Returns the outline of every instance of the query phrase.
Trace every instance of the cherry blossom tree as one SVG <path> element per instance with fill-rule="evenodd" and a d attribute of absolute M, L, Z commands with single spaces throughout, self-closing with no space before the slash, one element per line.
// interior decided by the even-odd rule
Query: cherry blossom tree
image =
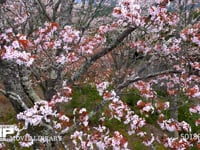
<path fill-rule="evenodd" d="M 68 150 L 72 144 L 74 149 L 129 149 L 128 140 L 120 131 L 111 131 L 105 124 L 105 119 L 118 120 L 126 127 L 128 136 L 136 135 L 143 140 L 143 144 L 151 147 L 155 143 L 159 143 L 170 149 L 186 149 L 200 143 L 198 138 L 187 139 L 178 135 L 181 133 L 193 133 L 190 124 L 183 120 L 179 122 L 177 112 L 181 93 L 191 99 L 195 98 L 199 100 L 200 96 L 199 84 L 200 80 L 199 75 L 200 68 L 199 57 L 200 38 L 199 31 L 200 27 L 198 3 L 184 3 L 165 0 L 156 0 L 147 5 L 142 5 L 143 1 L 127 0 L 121 0 L 118 7 L 113 8 L 113 20 L 96 27 L 90 27 L 103 1 L 98 2 L 98 7 L 88 6 L 86 15 L 73 24 L 72 18 L 74 1 L 32 1 L 28 2 L 20 0 L 1 2 L 1 12 L 2 28 L 0 34 L 0 43 L 1 47 L 0 56 L 0 78 L 4 85 L 0 91 L 9 99 L 17 113 L 18 124 L 14 135 L 26 137 L 16 146 L 50 149 L 61 147 Z M 61 105 L 73 100 L 73 84 L 94 84 L 102 99 L 100 104 L 90 112 L 85 108 L 75 108 L 72 113 L 72 117 L 68 116 L 62 111 Z M 136 106 L 140 113 L 134 112 L 131 108 L 120 96 L 125 88 L 130 89 L 137 89 L 143 99 L 138 99 Z M 145 131 L 146 118 L 158 112 L 157 124 L 162 130 L 175 134 L 167 134 L 161 137 Z M 46 136 L 57 136 L 62 139 L 56 142 L 51 139 L 47 141 L 34 141 L 32 137 L 41 135 Z M 105 108 L 107 111 L 100 114 L 98 126 L 92 126 L 89 119 Z M 163 90 L 170 98 L 169 102 L 159 100 L 158 89 Z M 198 104 L 190 108 L 189 112 L 199 114 L 200 110 Z M 167 118 L 162 112 L 169 108 L 171 112 L 171 118 Z M 36 92 L 35 87 L 40 87 L 42 94 L 40 95 Z M 197 127 L 200 123 L 199 118 L 195 123 Z M 6 147 L 6 143 L 1 143 L 0 147 Z M 88 75 L 93 71 L 92 78 Z M 89 15 L 89 11 L 94 12 Z"/>

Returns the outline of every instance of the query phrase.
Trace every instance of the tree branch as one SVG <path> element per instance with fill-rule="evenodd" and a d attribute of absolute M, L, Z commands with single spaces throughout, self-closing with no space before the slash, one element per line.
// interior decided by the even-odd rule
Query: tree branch
<path fill-rule="evenodd" d="M 25 104 L 19 95 L 13 92 L 6 91 L 2 89 L 0 89 L 0 92 L 7 97 L 18 102 L 23 109 L 26 110 L 28 109 L 27 105 Z"/>
<path fill-rule="evenodd" d="M 37 0 L 38 3 L 41 8 L 41 9 L 43 13 L 46 17 L 48 20 L 49 21 L 51 21 L 52 20 L 47 13 L 45 8 L 43 4 L 40 0 Z"/>
<path fill-rule="evenodd" d="M 127 29 L 119 35 L 119 37 L 108 47 L 103 48 L 101 51 L 95 54 L 90 58 L 85 61 L 81 67 L 75 74 L 75 75 L 67 82 L 72 83 L 78 79 L 79 79 L 79 78 L 83 73 L 87 71 L 92 64 L 100 58 L 104 56 L 110 52 L 115 48 L 130 34 L 137 28 L 135 27 L 128 27 L 128 29 Z"/>
<path fill-rule="evenodd" d="M 180 74 L 181 72 L 182 71 L 172 70 L 166 70 L 164 71 L 158 72 L 151 74 L 148 75 L 143 77 L 133 76 L 133 77 L 126 80 L 122 83 L 117 86 L 116 91 L 118 91 L 128 86 L 128 85 L 137 81 L 151 78 L 161 75 L 168 74 L 177 73 L 175 74 Z"/>
<path fill-rule="evenodd" d="M 25 66 L 17 66 L 19 67 L 19 71 L 20 81 L 24 91 L 26 94 L 30 99 L 33 103 L 34 103 L 41 100 L 40 98 L 32 87 L 32 83 L 30 81 L 29 77 L 30 75 L 29 70 L 27 70 Z"/>
<path fill-rule="evenodd" d="M 54 22 L 55 20 L 56 22 L 57 11 L 59 7 L 60 3 L 61 5 L 61 0 L 58 0 L 55 4 L 53 8 L 53 18 L 52 16 Z"/>

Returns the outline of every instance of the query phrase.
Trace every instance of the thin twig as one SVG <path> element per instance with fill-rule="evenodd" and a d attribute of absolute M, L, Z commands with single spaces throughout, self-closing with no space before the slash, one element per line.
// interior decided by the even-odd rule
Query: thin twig
<path fill-rule="evenodd" d="M 126 87 L 130 84 L 136 82 L 140 80 L 143 80 L 155 77 L 161 75 L 168 74 L 177 73 L 175 74 L 180 74 L 181 72 L 182 71 L 172 70 L 167 70 L 159 72 L 152 74 L 150 74 L 144 77 L 133 76 L 133 77 L 126 80 L 122 83 L 118 85 L 116 89 L 118 90 L 116 91 L 118 91 Z"/>

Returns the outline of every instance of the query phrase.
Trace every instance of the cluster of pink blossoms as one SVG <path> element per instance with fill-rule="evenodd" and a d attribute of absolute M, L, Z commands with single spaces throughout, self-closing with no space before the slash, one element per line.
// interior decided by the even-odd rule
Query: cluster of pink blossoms
<path fill-rule="evenodd" d="M 144 26 L 144 18 L 142 18 L 141 13 L 141 9 L 140 5 L 136 4 L 135 0 L 122 0 L 120 3 L 120 7 L 115 7 L 113 11 L 113 16 L 118 17 L 116 18 L 120 18 L 127 21 L 127 23 L 128 23 L 139 26 Z"/>
<path fill-rule="evenodd" d="M 102 83 L 97 83 L 96 85 L 97 91 L 98 91 L 100 96 L 102 96 L 104 92 L 108 87 L 109 86 L 109 82 L 100 82 Z"/>
<path fill-rule="evenodd" d="M 199 31 L 200 27 L 200 23 L 198 22 L 192 26 L 187 28 L 183 30 L 182 31 L 180 35 L 184 41 L 189 41 L 193 43 L 197 44 L 198 47 L 200 47 L 200 35 Z"/>
<path fill-rule="evenodd" d="M 128 144 L 126 140 L 118 131 L 114 131 L 113 136 L 111 136 L 109 135 L 110 131 L 104 126 L 99 125 L 99 127 L 95 127 L 91 130 L 95 130 L 93 132 L 93 134 L 89 134 L 85 133 L 82 131 L 75 131 L 71 136 L 72 141 L 76 148 L 74 149 L 85 149 L 83 150 L 89 149 L 93 149 L 97 148 L 103 150 L 105 150 L 111 148 L 118 150 L 122 149 L 124 150 L 128 150 L 127 145 L 128 147 Z"/>
<path fill-rule="evenodd" d="M 162 44 L 158 43 L 153 47 L 149 46 L 152 44 L 150 43 L 139 40 L 139 41 L 130 42 L 128 45 L 132 48 L 138 49 L 137 50 L 137 52 L 142 53 L 145 55 L 145 56 L 149 54 L 156 53 L 164 55 L 168 55 L 173 53 L 177 53 L 181 51 L 180 44 L 181 40 L 179 39 L 174 38 L 172 39 L 173 38 L 169 39 L 169 40 Z"/>
<path fill-rule="evenodd" d="M 148 99 L 155 98 L 157 94 L 156 94 L 155 90 L 154 92 L 151 86 L 151 82 L 137 81 L 139 82 L 135 82 L 134 84 L 134 88 L 135 86 L 141 93 L 141 95 Z"/>
<path fill-rule="evenodd" d="M 147 118 L 149 115 L 154 113 L 155 108 L 157 109 L 155 110 L 159 113 L 160 113 L 164 110 L 167 110 L 169 107 L 169 102 L 161 102 L 159 101 L 154 103 L 154 105 L 150 102 L 145 102 L 141 100 L 140 99 L 137 103 L 137 107 L 140 111 L 141 113 L 146 115 Z"/>
<path fill-rule="evenodd" d="M 60 29 L 58 24 L 55 22 L 51 22 L 49 23 L 45 23 L 45 25 L 44 27 L 37 30 L 34 34 L 35 34 L 34 45 L 35 45 L 34 50 L 38 52 L 43 56 L 45 57 L 48 56 L 48 53 L 53 55 L 57 55 L 55 56 L 55 60 L 57 63 L 64 64 L 68 62 L 70 63 L 78 60 L 78 56 L 75 52 L 75 50 L 80 47 L 76 46 L 77 45 L 80 39 L 80 32 L 76 30 L 70 26 L 66 26 L 62 29 Z M 59 55 L 58 55 L 54 53 L 58 53 L 59 50 L 63 52 Z M 76 45 L 74 47 L 70 46 L 72 45 Z M 58 33 L 59 31 L 59 35 Z"/>
<path fill-rule="evenodd" d="M 29 135 L 31 134 L 26 133 L 24 136 L 24 140 L 23 141 L 19 141 L 19 144 L 23 147 L 29 147 L 33 145 L 33 140 L 31 136 Z"/>
<path fill-rule="evenodd" d="M 189 109 L 190 113 L 193 113 L 200 114 L 200 105 L 195 105 L 197 106 L 193 106 Z M 195 125 L 198 126 L 200 125 L 200 118 L 195 121 Z"/>
<path fill-rule="evenodd" d="M 97 33 L 94 36 L 82 37 L 80 43 L 79 53 L 84 54 L 91 54 L 95 52 L 95 50 L 102 46 L 106 41 L 107 40 L 105 35 L 106 35 L 107 32 L 111 32 L 117 29 L 117 28 L 120 24 L 117 22 L 115 22 L 110 25 L 109 24 L 100 26 L 98 29 Z"/>
<path fill-rule="evenodd" d="M 159 142 L 163 144 L 164 144 L 165 147 L 168 148 L 179 150 L 183 150 L 188 149 L 188 148 L 194 146 L 188 141 L 186 140 L 188 139 L 182 138 L 175 138 L 171 137 L 171 138 L 166 136 L 165 138 L 164 136 L 162 141 Z"/>
<path fill-rule="evenodd" d="M 196 113 L 200 114 L 200 105 L 197 105 L 192 107 L 188 110 L 192 113 Z"/>
<path fill-rule="evenodd" d="M 2 44 L 4 44 L 1 51 L 2 51 L 0 56 L 2 57 L 0 58 L 11 61 L 15 61 L 16 63 L 20 65 L 24 64 L 28 66 L 32 65 L 32 64 L 34 61 L 34 56 L 29 53 L 26 49 L 30 43 L 26 38 L 26 36 L 20 35 L 20 34 L 16 36 L 13 33 L 12 29 L 7 29 L 5 32 L 0 34 L 0 39 L 2 42 Z"/>
<path fill-rule="evenodd" d="M 40 101 L 35 103 L 34 107 L 31 108 L 25 111 L 18 114 L 17 117 L 20 120 L 25 120 L 25 125 L 27 128 L 29 124 L 33 126 L 35 126 L 39 125 L 42 121 L 43 120 L 47 121 L 45 122 L 50 122 L 50 118 L 48 117 L 52 116 L 56 116 L 57 115 L 56 111 L 54 111 L 47 101 L 42 101 L 42 100 Z"/>
<path fill-rule="evenodd" d="M 164 120 L 164 115 L 162 114 L 160 114 L 158 121 L 158 123 L 162 130 L 166 130 L 170 132 L 176 132 L 174 131 L 185 132 L 191 132 L 191 126 L 187 123 L 185 121 L 179 122 L 173 119 Z"/>
<path fill-rule="evenodd" d="M 164 24 L 168 23 L 170 25 L 176 25 L 176 24 L 179 20 L 178 16 L 176 14 L 170 13 L 168 11 L 166 7 L 160 7 L 159 5 L 157 6 L 151 6 L 149 9 L 149 15 L 151 15 L 151 19 L 155 25 L 156 24 L 159 25 L 158 31 L 163 28 Z"/>
<path fill-rule="evenodd" d="M 103 36 L 99 34 L 96 34 L 94 37 L 82 38 L 80 45 L 80 50 L 79 50 L 81 54 L 87 53 L 85 54 L 90 54 L 94 53 L 94 49 L 95 49 L 106 42 L 106 38 Z"/>
<path fill-rule="evenodd" d="M 188 87 L 185 91 L 188 96 L 195 98 L 195 97 L 198 98 L 200 97 L 200 93 L 199 86 L 197 85 L 192 86 L 194 87 Z"/>
<path fill-rule="evenodd" d="M 153 114 L 154 112 L 154 106 L 153 108 L 152 103 L 148 102 L 146 103 L 141 100 L 140 99 L 137 103 L 137 107 L 140 111 L 140 112 L 145 114 L 147 118 L 149 115 L 149 114 Z"/>

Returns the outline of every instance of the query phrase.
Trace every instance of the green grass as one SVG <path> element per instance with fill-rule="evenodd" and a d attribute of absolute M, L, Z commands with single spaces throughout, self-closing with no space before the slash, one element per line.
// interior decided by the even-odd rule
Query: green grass
<path fill-rule="evenodd" d="M 192 112 L 192 115 L 189 111 L 189 108 L 193 105 L 191 104 L 187 104 L 181 107 L 179 107 L 179 111 L 178 115 L 179 121 L 185 121 L 191 125 L 192 131 L 194 133 L 200 133 L 200 126 L 195 126 L 195 121 L 200 118 L 199 114 L 193 114 Z"/>
<path fill-rule="evenodd" d="M 65 104 L 64 103 L 64 107 L 65 115 L 66 113 L 69 117 L 71 116 L 72 118 L 72 113 L 74 109 L 74 108 L 78 108 L 78 109 L 82 108 L 86 108 L 88 112 L 90 112 L 94 110 L 97 106 L 101 102 L 102 98 L 103 97 L 99 96 L 98 91 L 95 89 L 97 88 L 90 85 L 85 85 L 87 86 L 78 87 L 74 87 L 73 90 L 72 100 L 69 103 Z M 98 116 L 101 114 L 97 114 L 96 116 L 91 118 L 90 121 L 91 123 L 98 124 Z"/>

